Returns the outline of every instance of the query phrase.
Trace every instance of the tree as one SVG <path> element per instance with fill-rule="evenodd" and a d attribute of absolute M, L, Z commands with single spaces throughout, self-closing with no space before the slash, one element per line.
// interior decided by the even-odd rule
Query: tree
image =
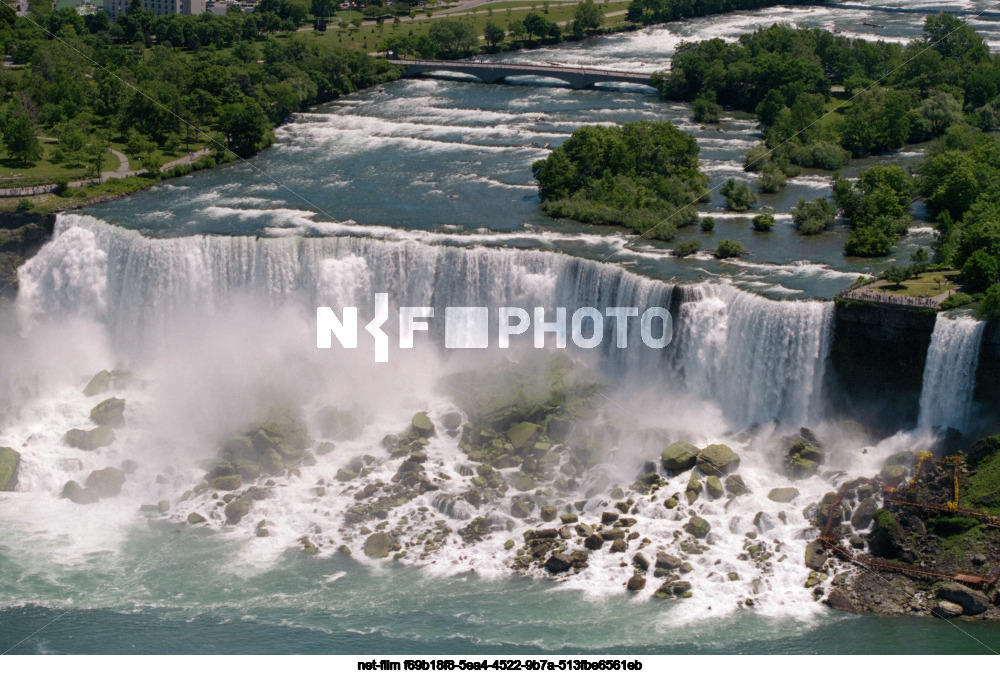
<path fill-rule="evenodd" d="M 692 108 L 694 121 L 699 123 L 710 124 L 714 124 L 719 122 L 722 115 L 722 108 L 717 104 L 713 96 L 706 98 L 699 98 L 695 100 Z"/>
<path fill-rule="evenodd" d="M 710 232 L 714 231 L 715 225 L 715 219 L 710 216 L 706 216 L 701 222 L 700 227 L 702 231 L 706 232 Z"/>
<path fill-rule="evenodd" d="M 573 28 L 574 32 L 579 34 L 588 33 L 592 33 L 600 28 L 603 18 L 603 11 L 591 0 L 585 0 L 577 5 L 574 12 L 574 17 Z"/>
<path fill-rule="evenodd" d="M 797 205 L 792 211 L 794 225 L 800 234 L 811 235 L 824 231 L 834 222 L 836 215 L 836 208 L 826 199 L 821 197 L 808 202 L 804 199 L 800 199 Z"/>
<path fill-rule="evenodd" d="M 972 254 L 961 268 L 963 285 L 967 290 L 973 293 L 983 292 L 995 284 L 1000 270 L 1000 263 L 997 258 L 982 250 L 977 250 Z"/>
<path fill-rule="evenodd" d="M 26 116 L 21 115 L 10 123 L 4 133 L 4 139 L 10 157 L 21 164 L 33 163 L 42 157 L 42 147 L 35 136 L 34 128 Z"/>
<path fill-rule="evenodd" d="M 225 138 L 228 149 L 240 157 L 246 158 L 270 143 L 271 133 L 267 119 L 259 104 L 255 101 L 248 99 L 241 103 L 233 103 L 226 105 L 220 110 L 219 121 L 219 130 L 225 134 Z"/>
<path fill-rule="evenodd" d="M 505 39 L 505 32 L 503 28 L 491 20 L 486 23 L 483 34 L 485 39 L 490 47 L 495 47 Z"/>
<path fill-rule="evenodd" d="M 701 241 L 698 239 L 688 239 L 677 244 L 674 248 L 674 252 L 677 257 L 685 257 L 692 254 L 701 248 Z"/>
<path fill-rule="evenodd" d="M 444 51 L 453 54 L 463 53 L 475 46 L 477 39 L 476 31 L 471 25 L 454 19 L 442 19 L 432 24 L 428 32 L 429 37 Z"/>
<path fill-rule="evenodd" d="M 326 19 L 334 12 L 335 6 L 335 0 L 311 0 L 311 13 L 316 17 L 320 19 Z"/>
<path fill-rule="evenodd" d="M 730 179 L 719 189 L 720 193 L 725 199 L 728 208 L 738 212 L 743 212 L 748 210 L 756 204 L 757 200 L 756 196 L 748 185 L 744 183 L 736 183 L 734 179 Z"/>
<path fill-rule="evenodd" d="M 547 35 L 549 31 L 549 22 L 541 15 L 532 12 L 524 17 L 523 22 L 527 37 L 530 41 L 536 35 L 540 37 Z"/>
<path fill-rule="evenodd" d="M 763 169 L 757 183 L 759 190 L 763 193 L 777 193 L 787 185 L 787 177 L 780 167 L 772 164 L 767 164 Z"/>
<path fill-rule="evenodd" d="M 885 280 L 892 284 L 894 288 L 898 289 L 901 288 L 903 283 L 910 278 L 910 273 L 908 269 L 892 265 L 882 275 Z"/>
<path fill-rule="evenodd" d="M 993 285 L 985 292 L 984 296 L 979 305 L 979 316 L 989 323 L 994 324 L 1000 324 L 1000 285 Z"/>

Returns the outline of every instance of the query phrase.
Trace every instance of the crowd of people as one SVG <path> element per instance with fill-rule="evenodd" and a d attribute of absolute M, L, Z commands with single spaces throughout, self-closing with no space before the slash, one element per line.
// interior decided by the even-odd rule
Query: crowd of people
<path fill-rule="evenodd" d="M 861 287 L 849 289 L 843 292 L 842 296 L 846 298 L 872 302 L 904 306 L 936 309 L 939 303 L 931 296 L 912 296 L 891 294 L 878 289 L 862 286 Z"/>

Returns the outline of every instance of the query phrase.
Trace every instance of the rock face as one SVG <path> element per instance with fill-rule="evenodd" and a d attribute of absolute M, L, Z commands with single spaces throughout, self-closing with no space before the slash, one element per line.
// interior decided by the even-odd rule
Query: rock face
<path fill-rule="evenodd" d="M 80 449 L 86 451 L 92 451 L 110 445 L 114 441 L 115 437 L 113 430 L 107 426 L 100 426 L 91 430 L 72 429 L 68 431 L 65 436 L 64 441 L 68 446 Z"/>
<path fill-rule="evenodd" d="M 825 601 L 827 605 L 836 610 L 857 613 L 858 609 L 856 604 L 849 594 L 840 588 L 834 588 Z"/>
<path fill-rule="evenodd" d="M 909 553 L 906 533 L 896 520 L 892 513 L 886 510 L 878 510 L 872 515 L 876 525 L 869 537 L 869 548 L 874 555 L 888 559 L 899 559 L 905 561 L 912 561 Z"/>
<path fill-rule="evenodd" d="M 244 481 L 253 480 L 263 474 L 278 475 L 315 457 L 305 450 L 312 444 L 303 421 L 295 414 L 286 410 L 271 411 L 267 421 L 248 425 L 241 434 L 233 437 L 223 443 L 220 454 L 224 465 L 218 465 L 205 476 L 207 481 L 227 475 L 240 475 Z"/>
<path fill-rule="evenodd" d="M 387 532 L 376 532 L 368 537 L 364 544 L 363 551 L 366 556 L 374 558 L 383 558 L 388 557 L 393 541 L 391 534 Z"/>
<path fill-rule="evenodd" d="M 97 405 L 90 411 L 90 419 L 99 426 L 121 426 L 124 422 L 125 399 L 117 398 L 108 398 Z"/>
<path fill-rule="evenodd" d="M 978 615 L 986 611 L 990 606 L 989 598 L 984 594 L 955 582 L 946 582 L 936 587 L 935 593 L 938 598 L 959 605 L 967 615 Z"/>
<path fill-rule="evenodd" d="M 0 447 L 0 491 L 13 491 L 17 483 L 17 478 L 20 462 L 20 454 L 9 447 Z"/>
<path fill-rule="evenodd" d="M 740 458 L 732 449 L 725 445 L 715 444 L 707 447 L 698 454 L 696 464 L 706 475 L 714 475 L 721 476 L 735 472 L 740 464 Z"/>
<path fill-rule="evenodd" d="M 703 539 L 707 537 L 711 529 L 710 524 L 704 519 L 698 516 L 693 516 L 684 526 L 684 530 L 696 538 Z"/>
<path fill-rule="evenodd" d="M 780 503 L 789 503 L 799 496 L 799 491 L 793 487 L 786 487 L 782 488 L 776 488 L 771 490 L 768 495 L 769 500 Z"/>
<path fill-rule="evenodd" d="M 692 444 L 685 442 L 677 442 L 667 447 L 663 452 L 661 458 L 661 462 L 664 469 L 671 472 L 676 473 L 682 472 L 693 468 L 696 463 L 698 454 L 698 449 Z"/>
<path fill-rule="evenodd" d="M 104 498 L 116 496 L 120 493 L 122 487 L 125 481 L 125 474 L 120 470 L 110 467 L 100 470 L 92 471 L 85 481 L 86 487 L 95 490 L 99 496 Z"/>

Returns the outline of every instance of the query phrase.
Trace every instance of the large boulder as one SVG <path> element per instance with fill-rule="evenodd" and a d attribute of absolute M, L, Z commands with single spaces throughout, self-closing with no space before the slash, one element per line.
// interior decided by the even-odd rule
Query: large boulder
<path fill-rule="evenodd" d="M 891 512 L 883 509 L 876 511 L 873 515 L 875 525 L 869 537 L 869 549 L 875 556 L 891 559 L 899 559 L 905 561 L 914 561 L 909 546 L 908 538 L 905 531 L 895 518 Z"/>
<path fill-rule="evenodd" d="M 707 475 L 715 475 L 720 476 L 729 474 L 736 471 L 740 464 L 740 457 L 728 446 L 721 444 L 714 444 L 708 446 L 697 455 L 696 465 Z"/>
<path fill-rule="evenodd" d="M 643 590 L 646 585 L 646 579 L 643 575 L 635 574 L 627 581 L 626 587 L 629 592 L 637 592 Z"/>
<path fill-rule="evenodd" d="M 858 613 L 858 608 L 852 597 L 844 590 L 840 588 L 834 588 L 825 601 L 827 605 L 836 610 L 854 613 Z"/>
<path fill-rule="evenodd" d="M 985 594 L 955 582 L 945 582 L 934 588 L 937 598 L 957 604 L 961 607 L 966 615 L 978 615 L 986 611 L 990 605 L 990 600 Z"/>
<path fill-rule="evenodd" d="M 694 445 L 686 442 L 677 442 L 667 447 L 663 452 L 661 456 L 661 461 L 664 469 L 673 473 L 679 473 L 693 468 L 697 460 L 698 450 Z"/>
<path fill-rule="evenodd" d="M 665 552 L 658 552 L 655 559 L 655 568 L 659 569 L 674 570 L 680 568 L 684 561 L 675 556 Z"/>
<path fill-rule="evenodd" d="M 780 503 L 789 503 L 799 496 L 799 491 L 793 487 L 773 488 L 768 495 L 769 500 Z"/>
<path fill-rule="evenodd" d="M 95 489 L 85 488 L 75 481 L 71 480 L 64 487 L 59 498 L 64 498 L 78 504 L 92 504 L 98 502 L 100 497 L 98 493 Z"/>
<path fill-rule="evenodd" d="M 734 497 L 750 493 L 750 489 L 745 484 L 741 476 L 737 474 L 738 475 L 730 475 L 725 478 L 724 485 L 726 490 L 730 496 Z"/>
<path fill-rule="evenodd" d="M 684 530 L 696 538 L 703 539 L 707 537 L 711 529 L 709 522 L 695 514 L 684 526 Z"/>
<path fill-rule="evenodd" d="M 229 524 L 237 524 L 249 513 L 250 509 L 249 498 L 241 497 L 233 500 L 225 506 L 224 513 Z"/>
<path fill-rule="evenodd" d="M 711 475 L 706 480 L 706 489 L 712 498 L 719 498 L 725 495 L 725 490 L 722 481 L 716 475 Z"/>
<path fill-rule="evenodd" d="M 0 447 L 0 491 L 13 491 L 17 483 L 17 477 L 20 461 L 20 454 L 9 447 Z"/>
<path fill-rule="evenodd" d="M 435 434 L 435 427 L 426 412 L 418 412 L 413 415 L 411 423 L 413 429 L 420 437 L 429 438 Z"/>
<path fill-rule="evenodd" d="M 807 567 L 818 572 L 823 570 L 827 560 L 827 553 L 825 548 L 820 541 L 816 540 L 810 542 L 806 547 L 804 563 Z"/>
<path fill-rule="evenodd" d="M 105 498 L 115 496 L 119 494 L 126 478 L 124 473 L 118 469 L 109 467 L 104 469 L 92 471 L 85 481 L 85 486 L 96 491 L 99 496 Z"/>
<path fill-rule="evenodd" d="M 545 569 L 551 573 L 562 573 L 568 571 L 572 568 L 573 564 L 572 558 L 565 554 L 561 553 L 556 553 L 549 557 L 545 564 Z"/>
<path fill-rule="evenodd" d="M 103 370 L 94 375 L 83 391 L 84 395 L 88 397 L 103 394 L 110 390 L 112 382 L 112 375 L 108 370 Z"/>
<path fill-rule="evenodd" d="M 525 421 L 513 424 L 507 431 L 508 438 L 515 449 L 521 449 L 527 446 L 538 434 L 540 430 L 539 426 L 533 423 Z"/>
<path fill-rule="evenodd" d="M 90 411 L 90 419 L 99 426 L 121 426 L 124 422 L 125 400 L 120 398 L 108 398 L 97 405 Z"/>
<path fill-rule="evenodd" d="M 878 508 L 877 503 L 874 497 L 868 497 L 858 505 L 852 516 L 851 521 L 852 526 L 856 529 L 864 529 L 868 528 L 873 520 L 873 516 Z"/>
<path fill-rule="evenodd" d="M 783 469 L 786 475 L 793 479 L 801 479 L 809 477 L 816 473 L 825 456 L 814 435 L 806 429 L 801 429 L 799 437 L 785 441 L 788 442 L 786 454 L 783 464 Z"/>
<path fill-rule="evenodd" d="M 366 540 L 363 547 L 364 554 L 369 557 L 376 558 L 387 558 L 392 548 L 393 538 L 391 534 L 387 532 L 377 532 L 370 535 Z"/>
<path fill-rule="evenodd" d="M 878 476 L 885 485 L 892 487 L 897 487 L 904 481 L 906 474 L 906 470 L 905 466 L 896 464 L 888 464 L 883 467 Z"/>
<path fill-rule="evenodd" d="M 113 430 L 108 426 L 100 426 L 91 430 L 72 429 L 67 432 L 64 438 L 64 442 L 69 446 L 86 451 L 92 451 L 110 445 L 116 439 Z"/>

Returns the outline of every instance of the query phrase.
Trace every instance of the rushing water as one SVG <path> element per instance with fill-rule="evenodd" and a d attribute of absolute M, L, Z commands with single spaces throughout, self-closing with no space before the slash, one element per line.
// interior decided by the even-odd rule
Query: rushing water
<path fill-rule="evenodd" d="M 746 218 L 725 215 L 717 198 L 701 207 L 719 219 L 714 239 L 739 238 L 754 252 L 749 261 L 718 263 L 705 254 L 682 262 L 652 243 L 634 244 L 619 230 L 577 226 L 540 215 L 529 166 L 581 124 L 667 118 L 697 136 L 712 182 L 739 175 L 742 155 L 759 138 L 750 119 L 729 118 L 718 129 L 691 125 L 689 110 L 636 90 L 487 86 L 469 82 L 417 80 L 394 83 L 297 116 L 279 130 L 277 145 L 252 161 L 166 183 L 141 194 L 58 220 L 56 238 L 23 268 L 16 312 L 0 317 L 0 444 L 22 452 L 18 491 L 0 495 L 0 651 L 31 652 L 631 652 L 635 653 L 976 652 L 1000 640 L 996 627 L 835 615 L 811 597 L 801 559 L 812 531 L 801 510 L 849 476 L 874 474 L 893 451 L 931 447 L 930 431 L 903 432 L 876 443 L 852 425 L 833 422 L 823 394 L 833 315 L 830 302 L 770 299 L 828 297 L 871 267 L 843 257 L 844 229 L 805 239 L 792 232 L 787 211 L 800 198 L 830 193 L 828 174 L 805 175 L 762 202 L 779 210 L 779 227 L 769 235 L 753 233 Z M 608 385 L 593 422 L 608 444 L 574 493 L 546 496 L 591 518 L 614 505 L 613 487 L 628 487 L 669 441 L 726 442 L 739 452 L 749 494 L 670 508 L 640 497 L 631 512 L 655 549 L 674 550 L 688 516 L 698 514 L 712 525 L 707 551 L 690 557 L 691 599 L 655 601 L 656 580 L 634 596 L 623 589 L 632 569 L 617 555 L 601 550 L 581 573 L 554 579 L 544 573 L 512 574 L 505 545 L 539 521 L 509 519 L 510 497 L 477 506 L 440 496 L 467 490 L 472 480 L 457 439 L 439 433 L 425 448 L 441 488 L 394 509 L 386 521 L 413 536 L 433 530 L 436 517 L 456 530 L 477 514 L 510 525 L 471 545 L 456 539 L 422 556 L 416 549 L 399 561 L 373 561 L 359 552 L 364 536 L 342 519 L 355 497 L 332 476 L 358 456 L 378 457 L 365 480 L 390 482 L 397 465 L 381 447 L 382 436 L 405 429 L 414 411 L 425 409 L 437 424 L 459 404 L 435 385 L 442 375 L 516 362 L 524 351 L 445 354 L 432 346 L 434 331 L 412 351 L 392 349 L 389 366 L 375 366 L 368 345 L 353 353 L 315 350 L 314 307 L 354 305 L 370 313 L 375 292 L 387 292 L 395 306 L 577 307 L 661 306 L 674 313 L 673 342 L 665 349 L 613 349 L 610 328 L 600 349 L 570 352 Z M 365 422 L 363 432 L 277 484 L 238 525 L 223 525 L 210 493 L 187 495 L 220 442 L 276 401 L 302 408 L 314 437 L 324 437 L 316 417 L 327 404 L 353 410 Z M 651 69 L 664 65 L 680 40 L 730 36 L 778 20 L 863 33 L 862 20 L 884 24 L 884 37 L 903 40 L 919 32 L 918 14 L 826 8 L 781 8 L 694 21 L 503 58 Z M 922 426 L 960 425 L 980 324 L 941 318 L 929 356 Z M 132 372 L 114 392 L 127 400 L 126 423 L 110 446 L 86 453 L 63 444 L 66 430 L 89 427 L 88 412 L 98 400 L 81 392 L 93 372 L 114 366 Z M 827 472 L 794 484 L 802 494 L 788 505 L 760 497 L 789 482 L 779 471 L 778 439 L 804 424 L 826 442 Z M 58 497 L 64 483 L 134 460 L 121 494 L 84 507 Z M 776 554 L 761 566 L 742 553 L 759 512 L 763 541 Z M 688 475 L 667 477 L 662 494 L 684 493 Z M 901 259 L 930 235 L 921 229 L 896 253 Z M 183 524 L 193 511 L 211 514 L 206 528 Z M 987 2 L 927 4 L 929 8 L 976 9 Z M 316 556 L 299 552 L 304 534 L 320 547 Z M 163 499 L 170 505 L 163 515 L 138 510 Z M 262 519 L 271 535 L 254 535 Z"/>
<path fill-rule="evenodd" d="M 969 427 L 975 378 L 984 326 L 982 322 L 969 317 L 950 318 L 942 314 L 937 319 L 928 353 L 923 379 L 923 389 L 921 395 L 919 425 L 926 428 L 942 426 L 964 431 Z"/>

